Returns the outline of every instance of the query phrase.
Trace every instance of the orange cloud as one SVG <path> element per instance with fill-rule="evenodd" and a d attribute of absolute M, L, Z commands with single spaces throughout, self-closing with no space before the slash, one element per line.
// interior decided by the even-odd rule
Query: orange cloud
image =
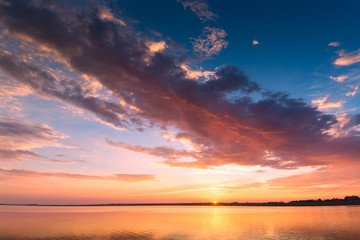
<path fill-rule="evenodd" d="M 341 100 L 337 102 L 328 102 L 330 95 L 328 95 L 322 98 L 312 100 L 311 103 L 316 104 L 317 104 L 319 109 L 336 108 L 340 108 L 345 101 Z"/>
<path fill-rule="evenodd" d="M 341 51 L 339 53 L 339 58 L 337 58 L 334 62 L 335 65 L 342 66 L 348 66 L 354 64 L 358 62 L 360 62 L 360 48 L 359 50 L 351 52 L 345 53 L 347 52 Z"/>
<path fill-rule="evenodd" d="M 342 75 L 337 77 L 331 76 L 329 78 L 336 81 L 337 82 L 342 82 L 347 79 L 348 79 L 348 76 L 346 75 Z"/>
<path fill-rule="evenodd" d="M 166 47 L 166 42 L 164 41 L 154 42 L 150 41 L 145 44 L 148 46 L 148 47 L 151 53 L 153 53 L 161 51 L 165 49 Z"/>
<path fill-rule="evenodd" d="M 126 23 L 122 20 L 117 18 L 112 14 L 110 9 L 103 6 L 104 7 L 100 7 L 99 12 L 99 17 L 101 20 L 114 22 L 119 24 L 123 26 L 126 26 Z"/>

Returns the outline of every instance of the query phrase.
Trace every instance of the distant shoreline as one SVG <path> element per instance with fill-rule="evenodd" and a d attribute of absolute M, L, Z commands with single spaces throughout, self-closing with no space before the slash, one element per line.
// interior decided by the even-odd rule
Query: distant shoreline
<path fill-rule="evenodd" d="M 253 203 L 246 202 L 244 203 L 234 202 L 228 203 L 222 202 L 212 203 L 214 202 L 194 203 L 120 203 L 98 204 L 18 204 L 0 203 L 0 206 L 37 206 L 60 207 L 85 207 L 108 206 L 281 206 L 318 206 L 345 206 L 360 205 L 360 198 L 357 196 L 348 196 L 343 199 L 339 199 L 335 198 L 322 200 L 323 199 L 311 200 L 301 200 L 286 202 L 275 202 Z"/>

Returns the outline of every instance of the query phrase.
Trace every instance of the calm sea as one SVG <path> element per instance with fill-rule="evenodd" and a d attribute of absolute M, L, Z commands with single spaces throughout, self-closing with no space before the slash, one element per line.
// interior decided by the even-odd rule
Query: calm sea
<path fill-rule="evenodd" d="M 311 240 L 324 239 L 339 240 L 347 239 L 360 240 L 360 206 L 312 207 L 247 207 L 193 206 L 189 207 L 175 206 L 161 206 L 151 207 L 147 206 L 113 207 L 42 207 L 0 206 L 0 240 L 67 240 L 71 239 L 92 240 L 151 240 L 155 239 L 164 240 L 226 240 L 279 239 L 287 240 L 292 239 Z"/>

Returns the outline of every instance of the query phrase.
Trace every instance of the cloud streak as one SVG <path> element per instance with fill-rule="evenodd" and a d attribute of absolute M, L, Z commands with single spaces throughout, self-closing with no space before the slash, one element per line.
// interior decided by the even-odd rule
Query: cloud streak
<path fill-rule="evenodd" d="M 0 119 L 0 160 L 6 161 L 19 160 L 39 158 L 41 156 L 30 149 L 52 146 L 55 147 L 67 147 L 57 142 L 67 137 L 57 132 L 48 126 L 44 124 L 33 123 L 31 122 L 7 116 L 2 116 Z"/>
<path fill-rule="evenodd" d="M 0 149 L 0 160 L 7 161 L 17 160 L 32 159 L 36 159 L 42 156 L 34 152 L 27 150 L 14 150 L 4 149 Z"/>
<path fill-rule="evenodd" d="M 13 169 L 4 169 L 0 168 L 0 176 L 5 177 L 17 177 L 36 178 L 47 177 L 66 178 L 88 180 L 111 180 L 115 181 L 134 182 L 150 181 L 154 181 L 156 177 L 155 175 L 137 174 L 114 174 L 110 176 L 101 176 L 87 175 L 67 173 L 60 173 L 38 172 L 32 171 Z"/>

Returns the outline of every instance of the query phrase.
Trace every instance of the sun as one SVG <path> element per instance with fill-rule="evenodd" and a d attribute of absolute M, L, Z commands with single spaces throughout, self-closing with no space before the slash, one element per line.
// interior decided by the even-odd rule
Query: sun
<path fill-rule="evenodd" d="M 217 203 L 217 201 L 213 201 L 213 204 L 216 205 Z"/>

